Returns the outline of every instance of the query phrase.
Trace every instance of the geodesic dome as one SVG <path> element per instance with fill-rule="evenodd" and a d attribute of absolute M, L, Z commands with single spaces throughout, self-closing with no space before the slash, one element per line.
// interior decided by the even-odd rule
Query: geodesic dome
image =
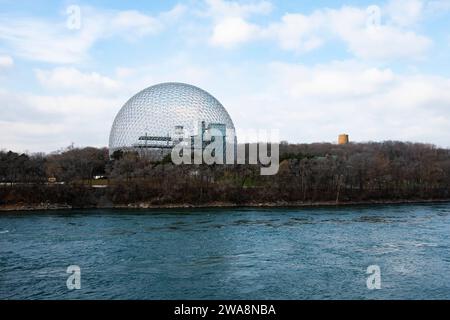
<path fill-rule="evenodd" d="M 207 92 L 192 85 L 181 83 L 161 83 L 145 89 L 130 98 L 119 111 L 112 125 L 109 140 L 109 150 L 110 154 L 117 150 L 132 149 L 139 141 L 141 136 L 158 137 L 172 137 L 176 134 L 177 128 L 182 130 L 185 137 L 192 136 L 198 133 L 198 127 L 203 120 L 206 126 L 213 124 L 223 124 L 226 128 L 227 141 L 233 141 L 235 135 L 233 122 L 225 109 L 219 101 Z"/>

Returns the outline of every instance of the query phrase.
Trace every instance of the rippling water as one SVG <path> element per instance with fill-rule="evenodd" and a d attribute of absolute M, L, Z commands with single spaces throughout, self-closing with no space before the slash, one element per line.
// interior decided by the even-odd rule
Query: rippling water
<path fill-rule="evenodd" d="M 450 299 L 450 204 L 384 206 L 298 209 L 237 209 L 153 210 L 90 210 L 14 213 L 0 213 L 0 299 L 264 299 Z M 382 289 L 368 290 L 366 284 L 368 265 L 379 265 L 381 269 Z M 69 265 L 78 265 L 81 269 L 81 289 L 69 291 L 66 286 L 68 275 L 65 271 Z"/>

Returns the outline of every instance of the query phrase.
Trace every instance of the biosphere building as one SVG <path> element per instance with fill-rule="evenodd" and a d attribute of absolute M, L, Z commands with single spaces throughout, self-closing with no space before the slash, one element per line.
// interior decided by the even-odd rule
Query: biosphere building
<path fill-rule="evenodd" d="M 168 150 L 181 141 L 194 137 L 212 128 L 218 129 L 224 135 L 224 141 L 232 143 L 235 141 L 235 130 L 233 122 L 226 110 L 219 101 L 207 92 L 192 85 L 181 83 L 161 83 L 145 89 L 131 97 L 120 110 L 116 116 L 111 129 L 109 140 L 109 151 L 111 156 L 117 150 L 127 151 L 135 150 L 141 153 L 150 150 Z"/>

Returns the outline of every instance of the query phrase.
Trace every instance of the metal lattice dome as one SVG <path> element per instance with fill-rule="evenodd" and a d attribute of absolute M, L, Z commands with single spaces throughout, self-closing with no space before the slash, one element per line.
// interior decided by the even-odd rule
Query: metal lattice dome
<path fill-rule="evenodd" d="M 192 85 L 181 83 L 161 83 L 145 89 L 130 98 L 119 111 L 113 123 L 110 134 L 109 141 L 110 154 L 117 150 L 125 150 L 137 145 L 141 136 L 164 137 L 173 137 L 177 129 L 182 128 L 184 136 L 197 135 L 199 123 L 204 121 L 206 125 L 213 124 L 223 124 L 226 128 L 227 140 L 234 139 L 234 126 L 231 118 L 220 102 L 206 91 Z"/>

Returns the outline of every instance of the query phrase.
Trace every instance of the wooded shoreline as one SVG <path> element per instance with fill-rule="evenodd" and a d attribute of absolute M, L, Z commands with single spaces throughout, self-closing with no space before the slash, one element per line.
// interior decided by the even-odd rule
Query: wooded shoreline
<path fill-rule="evenodd" d="M 35 211 L 71 210 L 115 209 L 196 209 L 231 208 L 303 208 L 326 207 L 340 207 L 363 206 L 401 205 L 413 204 L 418 205 L 422 204 L 445 203 L 450 203 L 450 199 L 417 199 L 415 200 L 403 200 L 381 201 L 365 201 L 343 202 L 324 201 L 314 202 L 294 202 L 248 203 L 244 204 L 228 203 L 223 203 L 215 202 L 203 204 L 175 204 L 157 205 L 146 203 L 140 203 L 106 206 L 74 207 L 66 204 L 46 204 L 8 205 L 0 206 L 0 212 Z"/>
<path fill-rule="evenodd" d="M 207 165 L 175 165 L 168 156 L 159 160 L 150 159 L 133 152 L 114 154 L 110 158 L 108 148 L 70 148 L 49 154 L 22 154 L 0 151 L 0 210 L 28 210 L 78 208 L 136 208 L 231 207 L 281 207 L 356 204 L 377 204 L 440 201 L 450 199 L 450 150 L 427 144 L 387 141 L 378 143 L 352 143 L 341 145 L 326 143 L 304 144 L 280 144 L 279 170 L 276 175 L 265 176 L 260 174 L 261 164 Z"/>

